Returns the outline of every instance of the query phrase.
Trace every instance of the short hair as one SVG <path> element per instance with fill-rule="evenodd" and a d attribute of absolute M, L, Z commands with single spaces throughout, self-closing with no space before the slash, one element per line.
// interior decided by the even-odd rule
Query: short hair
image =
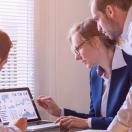
<path fill-rule="evenodd" d="M 0 30 L 0 58 L 3 60 L 7 58 L 8 56 L 9 51 L 11 47 L 12 43 L 8 35 L 6 35 L 8 34 Z"/>
<path fill-rule="evenodd" d="M 132 4 L 132 0 L 95 0 L 96 4 L 96 8 L 104 13 L 105 11 L 105 9 L 107 5 L 111 5 L 112 4 L 116 6 L 124 11 L 128 11 Z"/>
<path fill-rule="evenodd" d="M 72 37 L 75 33 L 79 33 L 83 38 L 85 40 L 89 40 L 93 38 L 94 37 L 98 36 L 103 43 L 106 47 L 112 47 L 116 45 L 116 40 L 112 40 L 110 39 L 102 33 L 99 31 L 98 32 L 97 23 L 94 19 L 90 18 L 88 18 L 82 21 L 82 22 L 78 24 L 73 26 L 70 31 L 69 34 L 69 40 L 72 44 Z"/>

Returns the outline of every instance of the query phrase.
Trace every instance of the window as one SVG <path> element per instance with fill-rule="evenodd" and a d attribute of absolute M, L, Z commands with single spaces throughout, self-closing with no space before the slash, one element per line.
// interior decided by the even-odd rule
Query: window
<path fill-rule="evenodd" d="M 0 29 L 8 33 L 13 43 L 13 46 L 10 51 L 8 62 L 0 73 L 0 88 L 6 88 L 25 87 L 29 87 L 33 94 L 34 88 L 34 40 L 33 36 L 34 32 L 33 25 L 34 25 L 33 21 L 34 17 L 34 0 L 0 0 Z"/>

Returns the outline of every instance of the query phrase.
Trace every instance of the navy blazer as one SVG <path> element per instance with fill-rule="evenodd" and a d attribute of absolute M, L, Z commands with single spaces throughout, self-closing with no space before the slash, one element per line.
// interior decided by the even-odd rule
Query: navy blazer
<path fill-rule="evenodd" d="M 102 80 L 101 76 L 97 75 L 97 66 L 93 67 L 90 72 L 90 98 L 91 100 L 90 105 L 90 109 L 89 114 L 79 113 L 75 111 L 68 109 L 65 108 L 64 111 L 64 115 L 67 116 L 71 115 L 74 116 L 82 118 L 92 118 L 91 122 L 92 124 L 92 129 L 107 129 L 107 128 L 117 113 L 124 101 L 132 83 L 132 56 L 128 55 L 124 52 L 123 51 L 123 55 L 125 60 L 127 64 L 128 65 L 121 68 L 113 70 L 112 70 L 110 86 L 108 98 L 106 114 L 106 117 L 102 117 L 101 114 L 101 103 L 103 91 L 103 78 Z"/>

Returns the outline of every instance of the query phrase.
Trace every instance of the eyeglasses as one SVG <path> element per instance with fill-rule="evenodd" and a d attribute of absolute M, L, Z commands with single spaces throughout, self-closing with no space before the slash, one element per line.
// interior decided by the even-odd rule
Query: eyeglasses
<path fill-rule="evenodd" d="M 73 49 L 75 53 L 75 54 L 80 55 L 80 52 L 79 51 L 83 45 L 84 45 L 86 41 L 83 41 L 83 42 L 78 45 L 78 46 Z"/>

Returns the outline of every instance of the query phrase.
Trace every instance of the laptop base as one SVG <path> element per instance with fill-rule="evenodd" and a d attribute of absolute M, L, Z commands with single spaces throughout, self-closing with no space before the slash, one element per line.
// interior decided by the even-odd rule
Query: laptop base
<path fill-rule="evenodd" d="M 43 124 L 39 125 L 41 124 L 37 125 L 36 124 L 34 125 L 30 125 L 27 127 L 27 131 L 30 132 L 36 131 L 37 132 L 39 130 L 44 130 L 56 128 L 59 128 L 59 125 L 53 122 L 44 121 L 43 123 L 45 124 Z"/>

